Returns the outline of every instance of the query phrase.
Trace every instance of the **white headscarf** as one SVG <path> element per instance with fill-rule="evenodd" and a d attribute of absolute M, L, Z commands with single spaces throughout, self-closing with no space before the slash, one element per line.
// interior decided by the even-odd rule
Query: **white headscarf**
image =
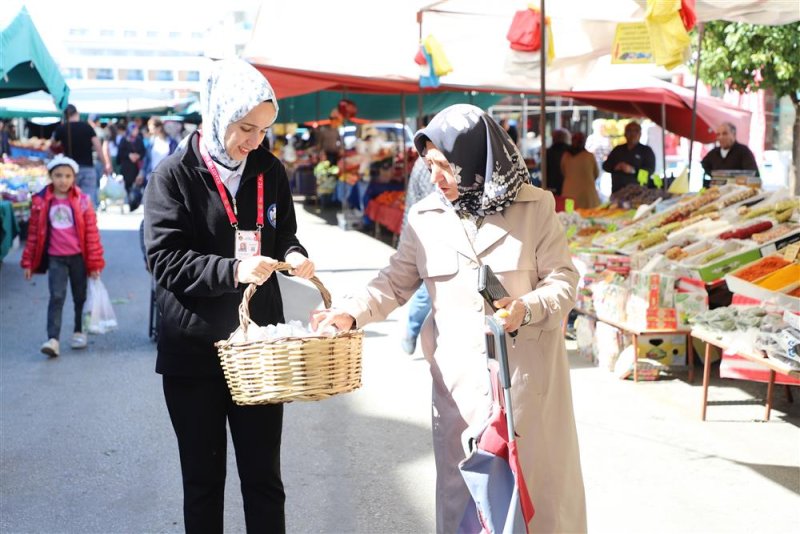
<path fill-rule="evenodd" d="M 225 148 L 225 133 L 230 124 L 240 120 L 259 104 L 269 101 L 275 106 L 277 118 L 278 104 L 274 91 L 264 75 L 246 61 L 239 59 L 228 59 L 215 62 L 201 94 L 201 104 L 203 127 L 202 142 L 213 160 L 229 168 L 236 169 L 244 162 L 231 159 Z"/>

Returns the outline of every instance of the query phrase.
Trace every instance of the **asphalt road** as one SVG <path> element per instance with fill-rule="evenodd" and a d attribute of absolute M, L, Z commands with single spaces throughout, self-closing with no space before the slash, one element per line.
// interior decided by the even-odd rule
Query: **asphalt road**
<path fill-rule="evenodd" d="M 113 301 L 120 329 L 104 335 L 91 335 L 88 351 L 70 351 L 67 325 L 63 329 L 61 357 L 49 360 L 37 350 L 44 340 L 48 295 L 46 275 L 25 283 L 19 264 L 20 250 L 10 252 L 0 271 L 2 330 L 0 366 L 0 532 L 15 532 L 182 532 L 182 494 L 177 446 L 163 400 L 159 375 L 154 373 L 155 345 L 147 337 L 150 288 L 138 243 L 138 214 L 120 216 L 113 212 L 101 215 L 102 237 L 108 263 L 102 277 Z M 372 350 L 364 363 L 364 389 L 321 402 L 286 405 L 282 465 L 287 495 L 287 529 L 292 532 L 427 532 L 433 528 L 433 479 L 428 402 L 430 383 L 424 362 L 399 353 L 385 354 Z M 288 318 L 304 319 L 322 300 L 314 287 L 283 278 L 282 283 Z M 233 450 L 230 444 L 225 518 L 226 532 L 245 532 Z M 392 334 L 393 323 L 388 322 L 368 331 L 367 348 Z M 362 277 L 375 269 L 343 269 L 342 278 Z M 64 309 L 64 326 L 72 323 L 70 305 Z"/>
<path fill-rule="evenodd" d="M 19 264 L 20 250 L 10 252 L 0 270 L 0 533 L 182 533 L 180 473 L 176 443 L 162 397 L 159 377 L 154 373 L 155 349 L 147 334 L 149 279 L 144 269 L 136 232 L 141 214 L 121 214 L 114 208 L 101 216 L 101 230 L 108 266 L 102 277 L 114 301 L 120 329 L 107 335 L 91 336 L 88 351 L 63 350 L 60 358 L 49 360 L 37 351 L 45 336 L 47 277 L 24 282 Z M 783 386 L 776 388 L 772 420 L 762 422 L 765 385 L 712 378 L 707 422 L 699 421 L 701 393 L 699 378 L 693 386 L 679 370 L 673 378 L 636 384 L 618 379 L 574 354 L 570 354 L 572 385 L 586 491 L 590 533 L 697 532 L 783 533 L 797 530 L 800 520 L 800 393 L 795 387 L 793 404 L 787 400 Z M 406 311 L 401 307 L 386 322 L 367 327 L 362 389 L 321 402 L 288 404 L 286 408 L 282 465 L 287 495 L 287 528 L 292 533 L 418 533 L 434 531 L 434 476 L 430 434 L 430 379 L 421 355 L 407 356 L 398 349 Z M 386 262 L 393 249 L 359 232 L 344 232 L 298 206 L 300 236 L 317 263 L 320 277 L 336 298 L 364 284 Z M 282 279 L 288 318 L 304 319 L 321 300 L 314 288 L 305 282 Z M 225 532 L 245 532 L 233 452 L 229 446 L 228 487 L 226 493 Z M 70 305 L 64 311 L 64 324 L 71 324 Z"/>

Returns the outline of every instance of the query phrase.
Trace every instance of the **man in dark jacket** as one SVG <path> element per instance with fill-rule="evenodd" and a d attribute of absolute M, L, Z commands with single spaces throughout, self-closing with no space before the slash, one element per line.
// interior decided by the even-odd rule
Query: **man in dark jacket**
<path fill-rule="evenodd" d="M 705 172 L 704 187 L 708 187 L 710 183 L 710 177 L 713 171 L 724 170 L 756 170 L 756 176 L 759 176 L 758 168 L 753 154 L 747 146 L 736 141 L 736 128 L 733 124 L 725 122 L 717 128 L 717 138 L 719 146 L 713 149 L 703 158 L 701 163 Z"/>
<path fill-rule="evenodd" d="M 647 187 L 655 188 L 651 178 L 655 168 L 655 154 L 651 148 L 639 142 L 641 135 L 641 126 L 636 122 L 629 122 L 625 128 L 626 144 L 615 147 L 611 152 L 603 165 L 603 170 L 612 174 L 612 194 L 630 184 L 639 184 L 639 171 L 646 171 Z"/>

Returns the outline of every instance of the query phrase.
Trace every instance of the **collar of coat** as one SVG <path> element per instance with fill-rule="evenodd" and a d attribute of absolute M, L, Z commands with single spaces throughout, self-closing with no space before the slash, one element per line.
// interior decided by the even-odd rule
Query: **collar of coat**
<path fill-rule="evenodd" d="M 548 193 L 541 189 L 525 183 L 519 191 L 515 200 L 506 210 L 486 216 L 483 223 L 478 231 L 474 244 L 470 243 L 462 224 L 454 209 L 443 204 L 439 194 L 430 194 L 415 205 L 416 210 L 424 220 L 423 224 L 437 229 L 437 233 L 449 247 L 453 247 L 461 254 L 476 261 L 486 251 L 509 233 L 510 227 L 505 215 L 508 210 L 516 204 L 542 201 Z"/>
<path fill-rule="evenodd" d="M 278 159 L 269 151 L 262 146 L 260 146 L 249 153 L 242 174 L 241 183 L 256 177 L 258 174 L 263 172 L 267 176 L 272 170 L 273 166 L 279 163 Z M 197 170 L 210 176 L 210 172 L 203 161 L 199 150 L 198 141 L 199 137 L 197 132 L 193 132 L 189 140 L 187 148 L 181 159 L 183 165 Z"/>

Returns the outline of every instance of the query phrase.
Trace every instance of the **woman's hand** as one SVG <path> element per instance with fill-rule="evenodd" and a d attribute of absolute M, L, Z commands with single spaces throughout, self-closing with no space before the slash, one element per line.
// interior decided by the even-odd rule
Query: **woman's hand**
<path fill-rule="evenodd" d="M 88 276 L 93 279 L 99 279 L 100 277 L 100 271 L 93 271 L 88 273 Z"/>
<path fill-rule="evenodd" d="M 23 272 L 25 280 L 30 280 L 32 277 L 32 269 L 28 268 L 24 268 L 26 269 L 23 269 Z"/>
<path fill-rule="evenodd" d="M 495 307 L 499 310 L 494 315 L 503 321 L 504 328 L 505 332 L 512 332 L 519 329 L 522 325 L 526 312 L 525 304 L 519 299 L 513 299 L 509 297 L 504 297 L 494 302 Z"/>
<path fill-rule="evenodd" d="M 254 256 L 240 261 L 237 266 L 235 275 L 238 283 L 243 284 L 247 284 L 254 283 L 260 286 L 270 277 L 278 262 L 274 259 L 263 256 Z"/>
<path fill-rule="evenodd" d="M 317 331 L 324 330 L 332 325 L 337 329 L 341 331 L 351 330 L 356 320 L 349 314 L 335 309 L 316 310 L 311 313 L 310 326 L 313 331 Z"/>
<path fill-rule="evenodd" d="M 292 270 L 289 273 L 300 278 L 309 279 L 313 277 L 315 273 L 315 267 L 314 263 L 301 253 L 296 251 L 292 251 L 286 257 L 286 263 L 288 263 L 292 266 Z"/>

